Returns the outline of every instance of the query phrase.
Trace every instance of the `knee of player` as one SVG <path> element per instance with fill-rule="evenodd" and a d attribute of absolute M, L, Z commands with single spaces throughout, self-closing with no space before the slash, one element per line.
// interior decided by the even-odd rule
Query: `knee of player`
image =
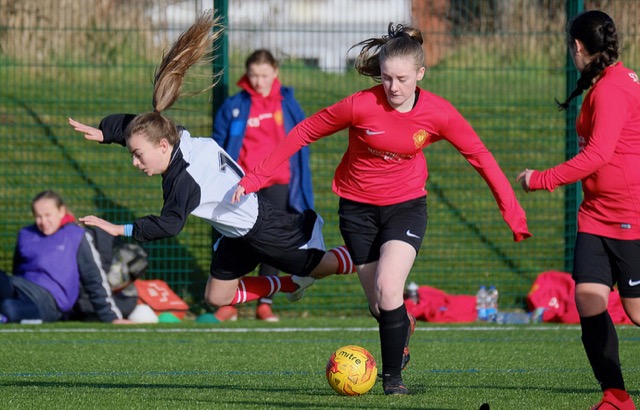
<path fill-rule="evenodd" d="M 638 310 L 629 311 L 625 310 L 626 313 L 629 318 L 633 323 L 636 326 L 640 327 L 640 312 L 636 311 Z"/>
<path fill-rule="evenodd" d="M 218 295 L 214 294 L 209 294 L 211 295 L 205 295 L 205 302 L 209 307 L 214 308 L 219 308 L 223 306 L 229 305 L 231 301 L 230 300 L 226 300 L 226 298 L 222 298 Z"/>

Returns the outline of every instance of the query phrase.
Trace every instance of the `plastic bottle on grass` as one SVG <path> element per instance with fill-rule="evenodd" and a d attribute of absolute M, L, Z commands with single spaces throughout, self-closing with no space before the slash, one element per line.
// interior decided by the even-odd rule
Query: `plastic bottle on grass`
<path fill-rule="evenodd" d="M 531 322 L 531 314 L 527 312 L 499 312 L 496 316 L 496 323 L 503 324 L 527 324 Z"/>
<path fill-rule="evenodd" d="M 406 290 L 405 299 L 409 299 L 413 301 L 415 304 L 419 303 L 419 297 L 418 290 L 419 286 L 413 281 L 407 285 Z"/>
<path fill-rule="evenodd" d="M 546 308 L 537 308 L 530 312 L 498 312 L 496 318 L 496 322 L 500 324 L 516 324 L 543 323 L 543 315 Z"/>
<path fill-rule="evenodd" d="M 497 316 L 498 312 L 498 299 L 499 295 L 496 287 L 492 285 L 489 289 L 487 293 L 487 302 L 486 311 L 487 321 L 496 321 Z"/>
<path fill-rule="evenodd" d="M 482 321 L 487 321 L 487 305 L 488 293 L 486 288 L 483 284 L 479 289 L 476 294 L 476 304 L 477 320 Z"/>

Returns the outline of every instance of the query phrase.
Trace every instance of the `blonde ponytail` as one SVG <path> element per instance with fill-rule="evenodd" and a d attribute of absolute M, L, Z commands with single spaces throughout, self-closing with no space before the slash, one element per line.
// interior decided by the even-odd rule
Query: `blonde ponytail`
<path fill-rule="evenodd" d="M 213 42 L 221 35 L 223 29 L 219 22 L 219 17 L 214 18 L 213 11 L 209 10 L 202 13 L 195 23 L 179 36 L 169 50 L 165 52 L 160 63 L 155 72 L 154 81 L 153 104 L 153 111 L 145 114 L 140 114 L 128 125 L 126 133 L 127 138 L 134 134 L 144 132 L 148 140 L 158 144 L 162 138 L 167 139 L 171 145 L 178 143 L 179 136 L 176 126 L 171 120 L 163 116 L 162 112 L 172 107 L 175 102 L 182 96 L 182 90 L 185 76 L 190 67 L 198 63 L 206 63 L 212 61 Z M 218 75 L 214 73 L 209 86 L 191 95 L 204 92 L 215 86 Z"/>

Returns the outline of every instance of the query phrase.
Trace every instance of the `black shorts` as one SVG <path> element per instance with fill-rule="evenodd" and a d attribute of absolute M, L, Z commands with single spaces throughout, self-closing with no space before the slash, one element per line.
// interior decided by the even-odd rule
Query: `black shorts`
<path fill-rule="evenodd" d="M 617 283 L 619 292 L 622 297 L 631 298 L 640 297 L 640 240 L 620 240 L 584 233 L 578 233 L 576 243 L 574 257 L 573 279 L 577 283 L 594 283 L 603 284 L 612 288 Z"/>
<path fill-rule="evenodd" d="M 388 241 L 393 240 L 403 241 L 413 246 L 418 254 L 426 229 L 428 216 L 427 215 L 426 197 L 421 197 L 416 199 L 388 206 L 379 206 L 361 203 L 341 198 L 339 203 L 340 231 L 353 260 L 356 265 L 373 262 L 379 260 L 381 246 Z"/>
<path fill-rule="evenodd" d="M 258 196 L 259 212 L 255 226 L 245 236 L 238 238 L 231 238 L 223 236 L 214 244 L 213 254 L 210 271 L 210 275 L 216 279 L 227 280 L 239 278 L 251 272 L 261 263 L 266 263 L 283 272 L 300 276 L 308 276 L 320 262 L 326 253 L 322 233 L 323 219 L 313 211 L 308 210 L 303 213 L 290 213 L 279 209 L 262 197 Z"/>

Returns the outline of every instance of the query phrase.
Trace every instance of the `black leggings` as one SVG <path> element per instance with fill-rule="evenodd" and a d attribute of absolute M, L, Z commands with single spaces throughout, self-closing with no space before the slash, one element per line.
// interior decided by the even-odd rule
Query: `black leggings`
<path fill-rule="evenodd" d="M 38 306 L 25 294 L 13 285 L 9 276 L 4 272 L 0 270 L 0 314 L 4 315 L 10 322 L 18 323 L 22 320 L 27 319 L 41 319 Z"/>

